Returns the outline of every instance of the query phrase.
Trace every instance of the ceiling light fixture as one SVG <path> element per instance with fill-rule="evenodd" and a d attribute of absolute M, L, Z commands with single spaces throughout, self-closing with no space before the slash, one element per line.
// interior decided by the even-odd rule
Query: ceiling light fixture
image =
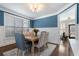
<path fill-rule="evenodd" d="M 32 11 L 33 12 L 38 12 L 42 10 L 43 8 L 43 4 L 37 3 L 32 3 L 34 4 L 29 4 L 30 8 Z"/>

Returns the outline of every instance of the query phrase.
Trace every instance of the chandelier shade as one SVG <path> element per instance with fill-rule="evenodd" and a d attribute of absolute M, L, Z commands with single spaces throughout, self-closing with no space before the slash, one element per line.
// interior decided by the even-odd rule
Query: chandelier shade
<path fill-rule="evenodd" d="M 43 4 L 37 3 L 31 3 L 33 4 L 29 4 L 29 6 L 32 12 L 38 12 L 42 10 L 43 8 Z"/>

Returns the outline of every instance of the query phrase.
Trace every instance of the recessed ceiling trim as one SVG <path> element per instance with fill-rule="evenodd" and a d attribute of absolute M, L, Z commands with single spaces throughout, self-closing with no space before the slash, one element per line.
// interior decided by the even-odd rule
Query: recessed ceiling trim
<path fill-rule="evenodd" d="M 71 5 L 71 3 L 70 4 L 68 3 L 68 4 L 63 4 L 62 3 L 58 5 L 56 4 L 56 6 L 54 5 L 54 7 L 52 5 L 54 4 L 48 4 L 47 8 L 49 7 L 50 9 L 48 9 L 44 11 L 44 10 L 38 13 L 38 16 L 37 13 L 34 14 L 34 13 L 31 12 L 29 9 L 25 9 L 28 8 L 27 4 L 19 4 L 20 5 L 16 4 L 14 6 L 12 5 L 9 7 L 9 4 L 7 5 L 6 4 L 4 5 L 4 4 L 1 4 L 1 6 L 6 7 L 2 9 L 5 9 L 6 11 L 8 11 L 8 12 L 10 11 L 11 13 L 13 13 L 13 14 L 22 15 L 23 17 L 27 17 L 28 18 L 37 20 L 36 19 L 40 19 L 40 18 L 49 17 L 49 16 L 58 15 L 60 12 L 67 8 L 66 7 L 68 8 Z M 18 5 L 17 7 L 15 7 L 16 5 Z M 56 8 L 53 10 L 54 7 Z M 68 5 L 67 7 L 66 5 Z M 11 6 L 13 6 L 12 8 Z M 59 7 L 58 9 L 57 7 Z M 7 8 L 6 10 L 5 8 Z M 22 6 L 20 7 L 20 6 Z M 63 8 L 63 7 L 65 7 Z M 17 9 L 17 8 L 19 8 Z M 60 9 L 60 8 L 62 8 Z M 21 10 L 21 9 L 23 9 Z M 55 11 L 55 10 L 57 10 Z M 49 11 L 47 12 L 47 11 Z M 52 7 L 51 7 L 52 6 Z M 51 10 L 50 10 L 51 9 Z M 11 11 L 12 11 L 12 12 Z M 28 15 L 28 16 L 27 16 Z M 30 16 L 30 17 L 29 17 Z"/>
<path fill-rule="evenodd" d="M 71 3 L 67 5 L 60 9 L 57 13 L 58 14 L 59 14 L 63 11 L 67 9 L 75 3 Z"/>
<path fill-rule="evenodd" d="M 1 10 L 7 13 L 16 15 L 20 17 L 25 18 L 30 20 L 33 19 L 33 18 L 26 16 L 23 14 L 17 12 L 13 10 L 7 8 L 1 5 L 0 6 L 0 10 Z"/>
<path fill-rule="evenodd" d="M 57 13 L 52 13 L 47 15 L 35 18 L 34 19 L 34 20 L 46 17 L 57 15 L 64 10 L 70 6 L 74 4 L 75 3 L 71 3 L 67 5 L 62 8 L 61 7 L 61 11 L 60 9 Z"/>
<path fill-rule="evenodd" d="M 34 20 L 43 18 L 51 16 L 57 15 L 57 13 L 54 13 L 50 14 L 43 16 L 35 18 L 34 19 Z"/>

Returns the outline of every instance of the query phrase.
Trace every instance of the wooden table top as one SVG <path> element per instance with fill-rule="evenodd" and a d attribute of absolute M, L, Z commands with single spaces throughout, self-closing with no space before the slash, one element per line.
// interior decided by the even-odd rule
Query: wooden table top
<path fill-rule="evenodd" d="M 35 41 L 39 39 L 38 37 L 32 36 L 25 36 L 25 38 L 26 38 L 30 41 Z"/>

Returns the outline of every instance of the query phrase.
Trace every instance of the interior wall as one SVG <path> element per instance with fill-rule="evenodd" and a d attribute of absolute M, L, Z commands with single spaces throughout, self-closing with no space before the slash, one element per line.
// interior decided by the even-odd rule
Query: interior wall
<path fill-rule="evenodd" d="M 29 24 L 27 22 L 29 22 L 29 20 L 28 19 L 24 19 L 24 18 L 19 17 L 7 13 L 9 13 L 3 12 L 5 9 L 1 7 L 0 8 L 1 12 L 0 12 L 0 23 L 2 23 L 0 24 L 0 48 L 1 46 L 5 46 L 6 45 L 12 44 L 15 43 L 15 36 L 14 36 L 14 33 L 15 33 L 15 25 L 17 27 L 17 32 L 20 32 L 24 30 L 25 31 L 26 30 L 27 31 L 27 28 L 29 28 L 29 26 L 28 26 Z M 16 24 L 15 24 L 15 21 L 17 21 Z M 28 24 L 25 28 L 25 25 Z M 28 20 L 28 21 L 25 20 Z M 2 17 L 4 17 L 2 18 Z M 11 11 L 10 11 L 11 12 Z M 2 12 L 3 12 L 3 13 Z M 19 21 L 18 21 L 19 20 Z M 22 29 L 22 30 L 21 30 Z"/>
<path fill-rule="evenodd" d="M 59 31 L 57 27 L 52 27 L 54 28 L 51 27 L 49 28 L 36 28 L 39 29 L 38 35 L 40 35 L 41 31 L 45 31 L 49 32 L 49 35 L 48 42 L 53 43 L 60 44 L 59 33 Z M 34 29 L 32 28 L 29 30 L 32 31 Z"/>
<path fill-rule="evenodd" d="M 46 28 L 53 27 L 57 27 L 58 25 L 57 26 L 58 20 L 57 19 L 57 15 L 55 15 L 47 17 L 34 20 L 31 20 L 31 25 L 32 27 L 41 28 Z"/>
<path fill-rule="evenodd" d="M 62 16 L 61 14 L 59 17 L 59 19 L 63 20 L 67 20 L 67 19 L 70 15 L 71 19 L 72 19 L 76 20 L 74 21 L 75 25 L 75 39 L 69 39 L 70 44 L 74 55 L 76 56 L 79 55 L 79 46 L 78 48 L 79 42 L 79 25 L 77 24 L 79 19 L 78 18 L 78 8 L 77 4 L 75 4 L 72 6 L 64 12 L 63 12 Z M 67 11 L 72 10 L 69 12 Z M 60 17 L 61 16 L 61 18 Z"/>
<path fill-rule="evenodd" d="M 69 24 L 76 24 L 76 5 L 75 5 L 71 7 L 65 11 L 58 15 L 58 19 L 61 20 L 59 22 L 60 32 L 61 30 L 60 34 L 61 36 L 64 31 L 68 37 L 69 35 Z M 62 24 L 63 22 L 63 26 Z M 61 25 L 62 25 L 62 26 L 61 27 Z"/>
<path fill-rule="evenodd" d="M 77 5 L 77 39 L 78 41 L 77 41 L 79 45 L 79 4 L 78 2 Z M 79 54 L 79 49 L 78 51 L 78 56 Z"/>
<path fill-rule="evenodd" d="M 79 46 L 79 3 L 77 3 L 77 31 L 76 29 L 77 36 L 77 40 Z M 78 54 L 79 56 L 79 51 L 77 49 Z"/>
<path fill-rule="evenodd" d="M 48 42 L 53 43 L 59 44 L 60 43 L 59 32 L 58 24 L 57 15 L 53 15 L 55 16 L 51 16 L 47 17 L 34 20 L 31 20 L 31 26 L 32 26 L 31 30 L 34 28 L 40 29 L 39 30 L 38 34 L 39 33 L 42 31 L 45 31 L 49 32 L 49 37 Z"/>
<path fill-rule="evenodd" d="M 79 39 L 79 2 L 77 5 L 77 29 L 78 27 L 77 34 L 78 32 L 77 37 L 78 41 Z"/>

